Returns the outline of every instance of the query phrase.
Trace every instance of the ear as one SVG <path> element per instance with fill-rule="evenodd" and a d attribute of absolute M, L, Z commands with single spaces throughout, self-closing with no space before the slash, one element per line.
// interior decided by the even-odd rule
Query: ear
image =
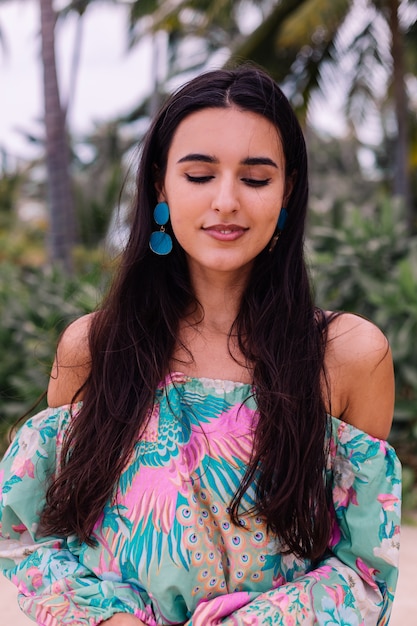
<path fill-rule="evenodd" d="M 155 183 L 155 188 L 158 202 L 166 202 L 166 196 L 164 187 L 163 183 Z"/>
<path fill-rule="evenodd" d="M 164 186 L 164 181 L 160 171 L 158 167 L 155 164 L 154 169 L 154 185 L 156 192 L 158 202 L 161 202 L 166 201 L 166 196 Z"/>
<path fill-rule="evenodd" d="M 291 174 L 287 176 L 285 183 L 285 187 L 283 201 L 283 206 L 287 207 L 290 198 L 293 190 L 296 179 L 297 173 L 295 169 Z"/>

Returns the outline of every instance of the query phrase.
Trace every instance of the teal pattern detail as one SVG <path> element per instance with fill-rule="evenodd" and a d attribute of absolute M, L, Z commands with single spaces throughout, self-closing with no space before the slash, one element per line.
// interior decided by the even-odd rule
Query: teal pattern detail
<path fill-rule="evenodd" d="M 62 437 L 81 405 L 50 408 L 34 416 L 19 431 L 0 464 L 0 565 L 3 572 L 18 588 L 20 608 L 35 622 L 48 626 L 95 626 L 116 613 L 131 613 L 148 625 L 225 626 L 263 625 L 296 626 L 387 626 L 397 583 L 400 523 L 401 467 L 392 447 L 337 419 L 330 417 L 328 475 L 332 488 L 333 532 L 327 556 L 314 565 L 285 552 L 277 537 L 269 533 L 262 518 L 253 514 L 242 515 L 242 526 L 232 525 L 228 512 L 230 500 L 244 476 L 249 461 L 258 417 L 254 389 L 249 385 L 220 380 L 196 379 L 174 372 L 159 386 L 146 428 L 124 470 L 113 501 L 108 502 L 94 529 L 95 547 L 80 543 L 75 536 L 39 538 L 36 531 L 49 477 L 59 471 Z M 242 500 L 243 509 L 249 512 L 255 501 L 255 485 L 251 486 Z"/>

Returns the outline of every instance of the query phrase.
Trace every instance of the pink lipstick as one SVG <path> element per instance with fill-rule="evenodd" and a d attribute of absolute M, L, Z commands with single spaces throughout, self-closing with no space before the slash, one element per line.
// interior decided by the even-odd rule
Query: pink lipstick
<path fill-rule="evenodd" d="M 228 242 L 229 241 L 234 241 L 240 238 L 248 229 L 238 225 L 234 224 L 215 224 L 207 227 L 203 227 L 204 232 L 205 232 L 216 240 Z"/>

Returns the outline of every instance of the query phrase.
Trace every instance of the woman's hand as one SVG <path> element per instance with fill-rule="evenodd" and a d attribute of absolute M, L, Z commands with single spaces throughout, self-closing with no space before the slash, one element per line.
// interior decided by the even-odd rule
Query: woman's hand
<path fill-rule="evenodd" d="M 119 613 L 114 615 L 110 618 L 101 623 L 107 626 L 147 626 L 141 620 L 130 614 L 123 613 Z"/>

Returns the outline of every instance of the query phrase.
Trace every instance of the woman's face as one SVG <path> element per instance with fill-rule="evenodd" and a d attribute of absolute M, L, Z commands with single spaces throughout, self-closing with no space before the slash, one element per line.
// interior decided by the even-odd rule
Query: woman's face
<path fill-rule="evenodd" d="M 262 115 L 233 108 L 208 108 L 191 114 L 182 121 L 175 132 L 168 154 L 166 173 L 163 183 L 158 186 L 158 200 L 168 202 L 172 227 L 176 238 L 186 253 L 192 278 L 203 272 L 209 272 L 242 274 L 248 272 L 255 258 L 269 243 L 274 233 L 285 194 L 285 162 L 281 141 L 275 127 Z"/>

